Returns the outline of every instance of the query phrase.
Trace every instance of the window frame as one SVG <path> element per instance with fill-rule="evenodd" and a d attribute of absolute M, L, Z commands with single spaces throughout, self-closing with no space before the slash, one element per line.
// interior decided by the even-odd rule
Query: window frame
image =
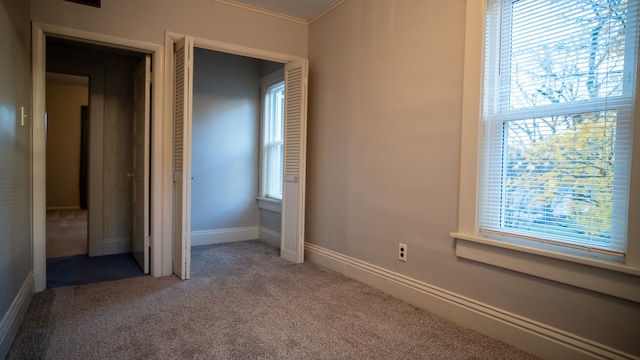
<path fill-rule="evenodd" d="M 481 235 L 478 220 L 479 206 L 481 151 L 483 136 L 482 116 L 485 45 L 485 22 L 487 14 L 487 0 L 466 0 L 465 50 L 463 91 L 459 203 L 458 229 L 450 234 L 456 241 L 456 256 L 594 291 L 622 298 L 640 303 L 640 222 L 632 220 L 640 218 L 640 134 L 640 102 L 638 98 L 640 87 L 639 75 L 636 80 L 633 139 L 635 138 L 631 162 L 626 257 L 621 260 L 616 257 L 547 244 L 540 244 L 514 240 L 507 242 Z"/>
<path fill-rule="evenodd" d="M 266 75 L 261 80 L 261 104 L 260 127 L 260 168 L 258 205 L 258 208 L 280 213 L 282 212 L 282 199 L 279 199 L 267 196 L 267 173 L 268 175 L 266 153 L 265 134 L 267 122 L 267 114 L 266 110 L 267 102 L 266 98 L 268 94 L 269 89 L 275 85 L 282 83 L 284 86 L 284 67 Z M 284 112 L 283 115 L 283 123 L 282 125 L 284 129 Z"/>

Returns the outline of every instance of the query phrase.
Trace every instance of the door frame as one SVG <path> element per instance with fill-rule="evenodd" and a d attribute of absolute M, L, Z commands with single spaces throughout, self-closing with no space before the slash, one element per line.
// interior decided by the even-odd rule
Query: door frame
<path fill-rule="evenodd" d="M 165 196 L 171 193 L 171 171 L 167 157 L 171 155 L 170 151 L 165 151 L 167 142 L 165 138 L 166 130 L 163 101 L 164 61 L 164 50 L 161 45 L 79 30 L 71 28 L 41 23 L 32 22 L 32 120 L 32 229 L 33 269 L 36 293 L 46 288 L 46 136 L 45 132 L 46 80 L 46 36 L 69 38 L 82 42 L 95 43 L 110 47 L 128 49 L 152 55 L 152 83 L 155 90 L 152 95 L 152 122 L 151 177 L 150 203 L 151 235 L 151 276 L 163 276 L 171 274 L 171 249 L 166 247 L 167 240 L 171 244 L 171 227 L 169 223 L 171 216 L 170 197 Z"/>
<path fill-rule="evenodd" d="M 237 55 L 287 64 L 297 62 L 307 62 L 306 58 L 240 45 L 173 32 L 165 31 L 165 96 L 164 100 L 165 106 L 165 124 L 173 124 L 174 82 L 174 44 L 179 40 L 189 36 L 192 40 L 192 46 L 204 49 L 217 51 L 225 53 Z M 190 169 L 192 160 L 190 156 L 190 152 L 187 152 L 187 156 L 184 160 L 185 167 Z M 190 248 L 191 238 L 185 238 L 180 246 Z M 190 199 L 186 199 L 187 206 L 190 206 Z M 304 260 L 299 258 L 298 263 Z M 281 245 L 283 235 L 281 232 Z M 187 213 L 190 218 L 190 211 Z M 188 182 L 186 186 L 191 186 Z M 191 192 L 187 190 L 187 195 Z M 186 265 L 190 266 L 189 261 Z M 192 126 L 189 123 L 187 127 Z M 193 91 L 192 87 L 189 91 Z"/>

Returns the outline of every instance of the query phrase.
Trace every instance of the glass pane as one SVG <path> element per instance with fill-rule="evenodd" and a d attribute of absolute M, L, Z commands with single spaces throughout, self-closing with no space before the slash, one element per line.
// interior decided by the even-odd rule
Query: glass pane
<path fill-rule="evenodd" d="M 283 147 L 281 143 L 268 146 L 267 149 L 266 160 L 267 162 L 266 197 L 282 200 L 283 176 Z"/>
<path fill-rule="evenodd" d="M 574 240 L 586 240 L 607 243 L 611 237 L 616 129 L 616 112 L 605 112 L 569 115 L 551 118 L 541 118 L 513 121 L 505 123 L 504 161 L 502 211 L 502 227 L 568 237 Z"/>
<path fill-rule="evenodd" d="M 508 88 L 508 108 L 513 109 L 594 99 L 622 95 L 625 41 L 625 26 L 627 19 L 627 0 L 519 0 L 512 2 L 511 29 L 505 32 L 511 47 L 505 47 L 503 56 L 508 60 L 503 64 L 509 68 L 508 79 L 504 85 Z"/>

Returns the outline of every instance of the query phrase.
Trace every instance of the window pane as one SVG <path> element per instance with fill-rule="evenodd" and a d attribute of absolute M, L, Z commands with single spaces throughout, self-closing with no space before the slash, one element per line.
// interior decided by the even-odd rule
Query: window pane
<path fill-rule="evenodd" d="M 627 20 L 627 12 L 626 1 L 613 0 L 520 0 L 513 2 L 511 25 L 511 48 L 505 47 L 503 56 L 509 61 L 509 107 L 513 109 L 544 105 L 595 99 L 622 94 L 625 46 L 625 24 Z"/>
<path fill-rule="evenodd" d="M 631 10 L 628 0 L 490 0 L 487 15 L 487 39 L 485 55 L 484 131 L 479 226 L 486 233 L 496 233 L 514 237 L 529 238 L 610 251 L 617 254 L 624 253 L 626 247 L 630 158 L 635 94 L 638 42 L 637 4 Z"/>
<path fill-rule="evenodd" d="M 265 193 L 266 197 L 282 200 L 283 174 L 283 170 L 282 166 L 283 160 L 282 143 L 278 144 L 274 144 L 267 147 L 267 153 L 266 157 L 267 165 L 267 175 Z"/>
<path fill-rule="evenodd" d="M 615 112 L 596 113 L 550 118 L 529 119 L 507 122 L 506 163 L 504 186 L 503 223 L 504 227 L 580 239 L 588 239 L 607 244 L 611 237 L 616 121 Z"/>

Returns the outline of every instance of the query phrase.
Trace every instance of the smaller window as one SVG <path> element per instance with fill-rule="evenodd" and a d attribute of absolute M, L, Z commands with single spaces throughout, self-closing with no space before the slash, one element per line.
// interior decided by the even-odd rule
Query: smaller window
<path fill-rule="evenodd" d="M 282 201 L 283 193 L 283 147 L 284 133 L 283 129 L 284 121 L 284 95 L 285 87 L 283 71 L 277 71 L 263 78 L 262 85 L 263 102 L 262 107 L 261 161 L 261 183 L 260 196 L 263 198 Z"/>

